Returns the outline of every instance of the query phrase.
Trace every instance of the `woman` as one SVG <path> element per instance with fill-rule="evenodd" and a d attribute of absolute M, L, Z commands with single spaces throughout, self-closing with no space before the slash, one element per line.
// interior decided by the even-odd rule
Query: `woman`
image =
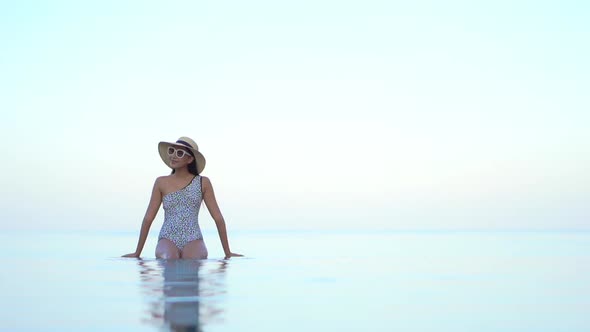
<path fill-rule="evenodd" d="M 160 177 L 156 179 L 149 204 L 142 225 L 136 251 L 122 257 L 139 257 L 144 246 L 151 225 L 162 203 L 165 211 L 165 219 L 158 237 L 158 242 L 155 253 L 157 258 L 170 259 L 184 258 L 189 259 L 206 259 L 208 254 L 198 222 L 198 215 L 201 203 L 204 200 L 207 207 L 216 224 L 226 258 L 242 256 L 231 252 L 227 236 L 225 222 L 216 201 L 212 185 L 209 179 L 199 175 L 205 167 L 206 160 L 198 150 L 197 144 L 191 139 L 187 137 L 181 137 L 175 143 L 165 142 L 160 142 L 158 146 L 160 155 L 165 164 L 172 168 L 171 175 Z"/>

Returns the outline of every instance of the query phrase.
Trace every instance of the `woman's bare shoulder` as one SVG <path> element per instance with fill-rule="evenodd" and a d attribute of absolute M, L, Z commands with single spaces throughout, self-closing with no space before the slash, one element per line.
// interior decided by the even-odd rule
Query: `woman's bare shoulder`
<path fill-rule="evenodd" d="M 205 176 L 201 176 L 202 185 L 204 189 L 211 187 L 211 182 L 209 178 Z"/>
<path fill-rule="evenodd" d="M 159 184 L 166 183 L 170 180 L 171 175 L 163 175 L 165 176 L 160 176 L 156 178 L 155 183 L 155 184 Z"/>

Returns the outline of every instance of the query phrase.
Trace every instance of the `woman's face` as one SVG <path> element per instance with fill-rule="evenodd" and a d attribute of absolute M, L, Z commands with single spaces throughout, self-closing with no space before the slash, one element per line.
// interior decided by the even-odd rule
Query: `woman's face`
<path fill-rule="evenodd" d="M 188 149 L 182 147 L 172 146 L 168 148 L 168 153 L 170 161 L 170 166 L 174 169 L 185 167 L 193 161 L 193 157 L 190 154 Z"/>

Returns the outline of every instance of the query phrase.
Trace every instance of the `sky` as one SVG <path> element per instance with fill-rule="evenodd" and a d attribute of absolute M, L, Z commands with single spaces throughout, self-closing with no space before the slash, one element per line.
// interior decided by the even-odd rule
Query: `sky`
<path fill-rule="evenodd" d="M 299 230 L 590 230 L 590 130 L 590 43 L 590 5 L 583 1 L 332 1 L 322 0 L 289 2 L 275 1 L 32 1 L 0 2 L 0 136 L 3 140 L 0 199 L 0 227 L 6 229 L 127 231 L 139 229 L 155 178 L 170 173 L 157 154 L 157 143 L 188 136 L 195 140 L 208 161 L 203 175 L 210 177 L 229 230 Z M 200 218 L 203 229 L 214 229 L 214 223 L 204 208 Z M 152 230 L 159 229 L 164 215 L 161 209 Z"/>

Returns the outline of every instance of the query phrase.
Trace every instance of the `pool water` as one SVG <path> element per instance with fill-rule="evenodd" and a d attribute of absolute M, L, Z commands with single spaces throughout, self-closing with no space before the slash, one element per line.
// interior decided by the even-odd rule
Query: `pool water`
<path fill-rule="evenodd" d="M 414 331 L 590 331 L 590 325 L 590 232 L 307 232 L 249 231 L 230 234 L 232 249 L 246 257 L 223 260 L 217 234 L 205 233 L 210 255 L 208 260 L 156 260 L 153 255 L 156 238 L 149 237 L 142 259 L 119 258 L 123 254 L 133 251 L 137 240 L 136 233 L 30 233 L 8 232 L 0 235 L 2 263 L 0 278 L 2 301 L 0 308 L 0 330 L 7 331 Z"/>

